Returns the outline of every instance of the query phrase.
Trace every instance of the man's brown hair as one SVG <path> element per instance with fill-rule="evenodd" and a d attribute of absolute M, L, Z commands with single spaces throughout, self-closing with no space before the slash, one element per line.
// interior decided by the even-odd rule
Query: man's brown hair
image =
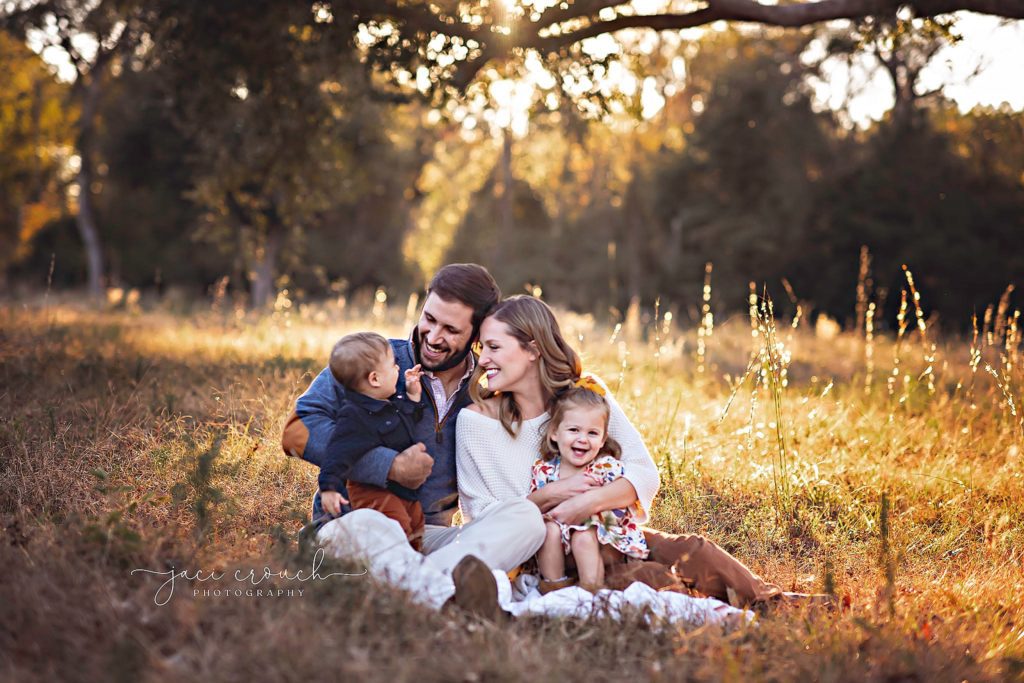
<path fill-rule="evenodd" d="M 474 340 L 477 336 L 480 324 L 490 311 L 501 299 L 501 290 L 486 268 L 477 264 L 467 264 L 449 264 L 438 270 L 428 285 L 427 294 L 434 293 L 445 301 L 462 303 L 473 309 L 472 322 Z"/>
<path fill-rule="evenodd" d="M 379 334 L 371 332 L 360 332 L 346 335 L 339 340 L 332 349 L 329 364 L 332 375 L 347 389 L 358 391 L 371 372 L 377 369 L 383 358 L 387 357 L 390 345 L 386 339 Z"/>

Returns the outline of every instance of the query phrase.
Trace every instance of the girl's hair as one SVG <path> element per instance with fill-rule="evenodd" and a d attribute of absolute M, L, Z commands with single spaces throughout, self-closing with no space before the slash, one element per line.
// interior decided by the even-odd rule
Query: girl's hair
<path fill-rule="evenodd" d="M 557 320 L 549 307 L 539 299 L 526 295 L 516 295 L 506 299 L 496 306 L 487 317 L 503 322 L 522 348 L 536 351 L 539 355 L 538 364 L 542 388 L 546 395 L 547 410 L 551 412 L 557 398 L 569 388 L 580 377 L 582 366 L 579 356 L 563 338 Z M 512 394 L 502 394 L 483 389 L 479 384 L 485 370 L 478 363 L 470 384 L 470 396 L 479 406 L 486 399 L 500 394 L 498 417 L 505 430 L 514 437 L 523 416 Z"/>
<path fill-rule="evenodd" d="M 608 433 L 608 427 L 610 415 L 610 409 L 606 399 L 591 389 L 580 387 L 574 387 L 569 389 L 560 396 L 552 411 L 551 417 L 542 431 L 541 456 L 545 461 L 550 461 L 559 455 L 558 445 L 552 442 L 554 435 L 563 420 L 565 413 L 571 408 L 599 408 L 603 410 L 604 420 L 604 427 L 606 440 L 597 456 L 609 455 L 617 459 L 621 458 L 621 447 Z"/>

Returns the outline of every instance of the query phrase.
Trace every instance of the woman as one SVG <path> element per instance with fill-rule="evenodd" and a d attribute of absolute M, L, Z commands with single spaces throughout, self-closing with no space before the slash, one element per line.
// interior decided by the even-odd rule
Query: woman
<path fill-rule="evenodd" d="M 603 510 L 635 506 L 638 522 L 646 521 L 659 485 L 658 471 L 641 438 L 609 393 L 607 397 L 611 411 L 608 433 L 621 445 L 626 476 L 603 487 L 582 474 L 551 483 L 530 494 L 531 468 L 540 451 L 541 432 L 555 398 L 579 379 L 583 368 L 579 357 L 564 339 L 550 307 L 532 296 L 514 296 L 500 303 L 482 323 L 480 339 L 482 349 L 470 389 L 474 404 L 461 412 L 457 426 L 457 466 L 461 510 L 468 521 L 502 500 L 525 496 L 551 518 L 565 524 L 577 524 Z M 638 580 L 657 589 L 687 586 L 724 601 L 753 604 L 783 595 L 781 589 L 760 579 L 740 562 L 710 541 L 695 535 L 678 536 L 645 529 L 651 559 L 641 562 L 619 563 L 609 567 L 605 580 L 609 588 L 623 588 Z M 488 388 L 479 386 L 485 376 Z"/>

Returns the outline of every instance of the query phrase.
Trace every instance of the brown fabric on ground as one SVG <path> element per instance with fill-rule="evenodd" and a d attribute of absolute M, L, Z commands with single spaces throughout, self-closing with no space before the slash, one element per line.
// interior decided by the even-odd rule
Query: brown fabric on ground
<path fill-rule="evenodd" d="M 347 487 L 350 503 L 353 509 L 373 509 L 398 522 L 407 536 L 412 547 L 417 551 L 421 550 L 425 519 L 421 504 L 417 501 L 408 501 L 385 489 L 348 480 Z"/>
<path fill-rule="evenodd" d="M 766 601 L 782 593 L 778 586 L 764 581 L 738 560 L 710 540 L 694 534 L 676 535 L 645 528 L 644 533 L 650 552 L 648 560 L 643 562 L 625 562 L 611 565 L 607 568 L 606 581 L 609 588 L 624 589 L 634 581 L 639 581 L 659 590 L 665 589 L 685 591 L 693 589 L 705 595 L 741 605 L 748 605 Z M 733 596 L 728 595 L 731 588 Z"/>
<path fill-rule="evenodd" d="M 658 590 L 675 590 L 681 592 L 689 592 L 687 588 L 677 577 L 673 575 L 670 567 L 661 563 L 648 561 L 630 561 L 628 562 L 621 562 L 607 566 L 605 581 L 607 588 L 615 590 L 624 590 L 634 582 L 640 582 Z"/>

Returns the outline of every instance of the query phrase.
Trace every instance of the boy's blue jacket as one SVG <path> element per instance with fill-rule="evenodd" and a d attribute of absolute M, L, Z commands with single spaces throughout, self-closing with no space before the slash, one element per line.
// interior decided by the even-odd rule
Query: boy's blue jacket
<path fill-rule="evenodd" d="M 415 442 L 422 442 L 434 460 L 432 471 L 417 493 L 417 498 L 423 507 L 427 524 L 449 525 L 458 505 L 455 457 L 456 416 L 461 409 L 469 404 L 468 381 L 459 387 L 455 400 L 444 420 L 438 422 L 436 405 L 428 382 L 423 382 L 423 417 L 415 425 L 412 436 Z M 295 410 L 286 423 L 281 443 L 286 454 L 304 459 L 320 467 L 325 463 L 326 455 L 346 401 L 344 387 L 335 380 L 329 369 L 325 367 L 297 400 Z M 388 489 L 387 476 L 398 450 L 378 446 L 359 460 L 347 477 L 352 480 Z M 390 339 L 399 371 L 398 393 L 405 394 L 404 372 L 414 366 L 413 342 L 408 339 Z M 314 500 L 313 521 L 324 521 L 318 492 Z M 346 498 L 348 491 L 339 491 Z M 343 514 L 352 508 L 343 507 Z"/>
<path fill-rule="evenodd" d="M 331 440 L 327 448 L 318 481 L 320 491 L 342 491 L 354 465 L 374 448 L 383 446 L 400 452 L 414 444 L 413 435 L 416 423 L 423 415 L 422 403 L 414 402 L 399 394 L 390 400 L 380 400 L 350 389 L 346 394 L 346 403 L 341 409 Z M 407 500 L 418 500 L 417 492 L 389 481 L 389 490 Z"/>

